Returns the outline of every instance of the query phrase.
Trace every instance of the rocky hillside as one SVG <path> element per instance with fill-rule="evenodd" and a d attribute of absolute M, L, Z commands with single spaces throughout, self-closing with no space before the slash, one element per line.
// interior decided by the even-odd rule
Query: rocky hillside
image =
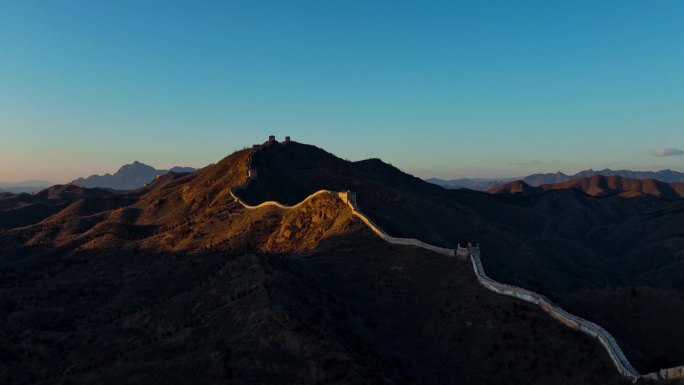
<path fill-rule="evenodd" d="M 477 283 L 469 262 L 410 247 L 391 246 L 378 238 L 334 195 L 321 194 L 292 210 L 267 207 L 248 211 L 232 199 L 230 188 L 246 180 L 249 150 L 242 150 L 194 174 L 168 174 L 132 193 L 115 195 L 81 196 L 37 223 L 0 229 L 0 306 L 5 317 L 0 318 L 0 382 L 16 384 L 88 383 L 197 383 L 274 384 L 293 383 L 360 384 L 623 383 L 602 347 L 591 338 L 570 330 L 533 306 L 488 292 Z M 435 193 L 433 206 L 446 205 L 477 225 L 481 219 L 459 203 L 445 202 L 440 190 L 377 160 L 348 163 L 314 147 L 293 143 L 272 145 L 253 158 L 260 177 L 241 196 L 254 204 L 282 193 L 284 202 L 292 203 L 310 191 L 326 188 L 359 190 L 359 201 L 386 224 L 412 214 L 417 224 L 428 222 L 418 197 Z M 405 223 L 394 226 L 399 231 L 412 232 L 414 227 Z M 59 192 L 46 193 L 44 199 L 59 199 Z"/>
<path fill-rule="evenodd" d="M 636 368 L 643 373 L 684 363 L 684 350 L 675 341 L 684 336 L 684 330 L 667 322 L 684 313 L 684 265 L 681 258 L 684 248 L 681 226 L 684 221 L 684 200 L 667 200 L 655 195 L 614 195 L 593 197 L 575 188 L 553 190 L 541 195 L 509 194 L 494 195 L 466 190 L 447 190 L 420 180 L 376 159 L 353 162 L 344 161 L 318 148 L 298 143 L 267 146 L 252 160 L 259 177 L 245 192 L 253 204 L 267 199 L 295 203 L 320 188 L 356 191 L 361 209 L 391 235 L 416 238 L 443 247 L 454 247 L 457 243 L 480 242 L 485 270 L 494 279 L 540 292 L 566 307 L 570 307 L 589 320 L 603 320 L 601 325 L 613 333 Z M 615 298 L 612 291 L 639 292 L 643 288 L 653 288 L 661 300 L 635 302 L 632 297 L 620 297 L 625 301 L 611 306 L 588 306 L 596 298 Z M 660 314 L 649 322 L 636 318 L 620 318 L 615 307 L 628 307 L 641 314 Z M 583 294 L 589 292 L 593 294 L 584 307 Z"/>

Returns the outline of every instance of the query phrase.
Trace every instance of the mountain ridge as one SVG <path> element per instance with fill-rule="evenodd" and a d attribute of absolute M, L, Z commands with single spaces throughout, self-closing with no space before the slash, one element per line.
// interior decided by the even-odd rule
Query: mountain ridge
<path fill-rule="evenodd" d="M 619 323 L 604 314 L 592 314 L 598 307 L 582 308 L 573 295 L 577 291 L 602 286 L 632 287 L 642 285 L 684 290 L 677 277 L 680 272 L 678 258 L 681 232 L 674 224 L 680 216 L 679 200 L 672 201 L 651 196 L 633 199 L 618 195 L 593 197 L 575 189 L 562 190 L 555 194 L 543 194 L 538 198 L 503 194 L 495 195 L 468 190 L 445 190 L 404 173 L 397 173 L 393 166 L 372 160 L 344 163 L 313 147 L 301 148 L 298 152 L 295 145 L 268 146 L 268 157 L 257 155 L 253 163 L 259 177 L 248 186 L 246 198 L 251 205 L 270 200 L 292 205 L 319 189 L 341 191 L 347 189 L 357 192 L 359 207 L 382 228 L 397 237 L 415 238 L 440 247 L 455 247 L 457 242 L 476 241 L 483 245 L 483 266 L 495 280 L 539 292 L 559 302 L 560 306 L 580 309 L 579 316 L 591 320 L 601 318 L 609 331 L 620 329 Z M 684 359 L 684 350 L 670 343 L 672 328 L 667 326 L 667 316 L 652 322 L 662 322 L 658 329 L 649 329 L 650 341 L 624 331 L 616 337 L 637 369 L 643 373 L 680 364 Z M 651 302 L 657 304 L 658 312 L 677 314 L 684 312 L 681 301 L 664 300 Z M 641 259 L 654 258 L 666 268 L 643 271 Z M 315 161 L 305 162 L 299 155 L 310 151 Z M 644 312 L 655 311 L 643 302 Z M 635 235 L 648 232 L 647 239 Z M 366 174 L 370 171 L 381 171 L 381 174 Z M 674 301 L 667 307 L 660 307 L 668 301 Z M 605 275 L 607 271 L 623 273 Z M 659 350 L 670 352 L 655 354 Z"/>
<path fill-rule="evenodd" d="M 612 170 L 607 168 L 602 170 L 595 170 L 591 169 L 583 170 L 572 175 L 566 174 L 559 171 L 552 173 L 537 173 L 522 177 L 500 178 L 463 178 L 448 180 L 436 178 L 429 178 L 425 180 L 431 183 L 439 185 L 443 187 L 452 189 L 465 188 L 480 191 L 488 191 L 496 187 L 513 181 L 520 180 L 531 186 L 535 187 L 545 184 L 560 183 L 583 177 L 590 177 L 595 175 L 602 176 L 619 176 L 634 179 L 653 179 L 668 183 L 684 182 L 684 173 L 675 171 L 669 169 L 653 171 Z"/>
<path fill-rule="evenodd" d="M 159 373 L 158 383 L 169 368 L 156 358 L 163 353 L 177 367 L 197 368 L 196 372 L 173 372 L 177 379 L 230 377 L 235 383 L 374 383 L 380 367 L 388 383 L 464 383 L 509 383 L 512 377 L 542 383 L 620 383 L 606 353 L 595 342 L 562 326 L 532 305 L 502 298 L 481 288 L 469 263 L 402 245 L 388 245 L 369 230 L 338 197 L 320 194 L 289 210 L 266 206 L 246 211 L 232 196 L 231 186 L 242 186 L 250 173 L 249 150 L 241 150 L 193 174 L 165 174 L 138 190 L 124 194 L 80 199 L 31 225 L 0 230 L 0 261 L 3 272 L 0 303 L 11 315 L 0 321 L 2 343 L 10 357 L 25 357 L 25 349 L 35 341 L 50 341 L 42 351 L 67 358 L 68 368 L 57 360 L 50 361 L 73 382 L 83 383 L 114 374 Z M 678 205 L 652 197 L 632 201 L 615 195 L 600 200 L 577 191 L 533 197 L 444 189 L 423 181 L 375 158 L 350 163 L 312 145 L 272 142 L 251 159 L 255 177 L 238 196 L 252 206 L 268 201 L 296 204 L 320 189 L 358 192 L 357 206 L 388 234 L 449 248 L 472 241 L 483 245 L 482 265 L 492 279 L 541 293 L 587 320 L 601 319 L 641 373 L 682 363 L 678 325 L 664 325 L 659 318 L 621 328 L 600 303 L 587 303 L 577 292 L 595 290 L 592 298 L 604 301 L 607 284 L 628 288 L 653 281 L 651 296 L 662 300 L 662 309 L 649 300 L 640 305 L 656 314 L 677 313 L 681 308 L 676 298 L 663 297 L 662 290 L 678 289 L 676 261 Z M 640 256 L 657 255 L 643 277 L 626 276 L 640 261 L 619 253 L 638 239 L 626 231 L 649 236 L 638 240 Z M 31 369 L 41 358 L 11 360 L 13 368 Z M 69 344 L 60 355 L 52 338 L 68 333 Z M 615 269 L 611 245 L 618 250 L 624 270 Z M 41 366 L 40 377 L 54 375 Z"/>
<path fill-rule="evenodd" d="M 575 189 L 594 197 L 603 197 L 615 195 L 620 195 L 626 197 L 637 197 L 646 195 L 667 200 L 684 199 L 684 182 L 667 183 L 653 179 L 633 179 L 620 176 L 610 176 L 594 175 L 589 177 L 582 177 L 559 183 L 545 184 L 538 186 L 532 186 L 522 180 L 510 182 L 488 191 L 493 194 L 509 194 L 520 193 L 530 196 L 539 195 L 549 191 Z"/>
<path fill-rule="evenodd" d="M 357 209 L 356 192 L 338 192 L 327 190 L 318 190 L 297 204 L 290 206 L 286 206 L 276 201 L 265 201 L 255 206 L 251 206 L 245 203 L 233 193 L 234 199 L 244 207 L 251 210 L 266 206 L 272 206 L 284 209 L 294 209 L 319 195 L 326 194 L 336 196 L 351 208 L 354 215 L 361 219 L 367 226 L 381 238 L 389 243 L 397 245 L 411 245 L 429 250 L 442 255 L 451 256 L 460 255 L 463 259 L 470 258 L 476 275 L 483 286 L 494 292 L 536 304 L 542 309 L 569 327 L 578 330 L 584 331 L 589 335 L 596 337 L 608 351 L 619 372 L 632 381 L 642 378 L 657 379 L 661 377 L 667 378 L 671 375 L 677 376 L 682 367 L 678 367 L 661 370 L 660 372 L 643 375 L 636 371 L 626 357 L 612 335 L 596 324 L 571 314 L 567 312 L 537 293 L 491 280 L 484 271 L 481 263 L 479 246 L 473 247 L 469 242 L 467 248 L 458 247 L 458 250 L 443 248 L 428 244 L 417 239 L 393 237 L 380 228 L 369 218 Z M 239 190 L 244 190 L 256 177 L 256 171 L 251 168 L 251 163 L 255 151 L 249 155 L 249 176 L 245 183 L 239 186 Z"/>

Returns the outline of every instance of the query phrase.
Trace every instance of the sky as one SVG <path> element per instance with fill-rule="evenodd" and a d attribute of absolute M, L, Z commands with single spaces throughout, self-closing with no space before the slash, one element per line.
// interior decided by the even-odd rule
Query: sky
<path fill-rule="evenodd" d="M 72 0 L 68 1 L 0 0 L 0 182 L 13 182 L 29 179 L 45 179 L 57 183 L 96 173 L 114 172 L 121 165 L 137 160 L 161 168 L 178 165 L 199 167 L 214 163 L 235 150 L 265 140 L 270 134 L 316 145 L 351 161 L 377 157 L 419 177 L 512 177 L 531 173 L 610 168 L 643 170 L 684 169 L 684 1 L 546 1 L 298 1 L 130 1 Z"/>

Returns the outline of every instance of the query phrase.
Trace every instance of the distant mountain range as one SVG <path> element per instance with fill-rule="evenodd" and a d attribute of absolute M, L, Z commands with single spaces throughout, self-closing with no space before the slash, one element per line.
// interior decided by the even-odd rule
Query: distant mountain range
<path fill-rule="evenodd" d="M 446 180 L 437 178 L 428 178 L 426 181 L 443 187 L 449 189 L 459 189 L 463 188 L 472 190 L 483 191 L 487 191 L 498 186 L 505 184 L 512 181 L 518 180 L 521 178 L 462 178 L 450 180 Z"/>
<path fill-rule="evenodd" d="M 45 189 L 45 188 L 53 185 L 54 183 L 48 181 L 40 180 L 27 180 L 20 182 L 0 182 L 0 193 L 5 192 L 15 193 L 20 193 L 24 192 L 29 193 L 36 192 Z"/>
<path fill-rule="evenodd" d="M 615 176 L 640 180 L 649 179 L 653 179 L 667 183 L 684 182 L 684 173 L 670 170 L 650 171 L 612 170 L 608 169 L 598 170 L 589 169 L 577 173 L 573 175 L 568 175 L 561 172 L 551 173 L 541 173 L 529 175 L 525 177 L 509 178 L 465 178 L 449 180 L 434 178 L 425 179 L 429 182 L 446 188 L 453 189 L 465 188 L 473 190 L 484 191 L 488 191 L 510 182 L 520 180 L 533 187 L 549 184 L 561 183 L 580 178 L 585 178 L 595 176 Z"/>
<path fill-rule="evenodd" d="M 137 161 L 135 161 L 131 164 L 127 164 L 123 166 L 116 172 L 113 175 L 108 173 L 104 175 L 92 175 L 86 178 L 79 178 L 72 181 L 84 187 L 91 188 L 97 187 L 114 189 L 119 190 L 134 190 L 139 188 L 152 181 L 156 177 L 170 172 L 181 173 L 195 172 L 197 168 L 176 166 L 168 170 L 158 169 Z"/>
<path fill-rule="evenodd" d="M 519 193 L 529 196 L 537 196 L 551 190 L 579 190 L 593 197 L 601 197 L 618 195 L 625 197 L 650 196 L 666 200 L 684 199 L 684 182 L 667 183 L 653 179 L 634 179 L 618 176 L 607 176 L 595 175 L 590 177 L 582 177 L 565 182 L 532 186 L 520 180 L 509 182 L 488 191 L 493 194 L 515 194 Z"/>

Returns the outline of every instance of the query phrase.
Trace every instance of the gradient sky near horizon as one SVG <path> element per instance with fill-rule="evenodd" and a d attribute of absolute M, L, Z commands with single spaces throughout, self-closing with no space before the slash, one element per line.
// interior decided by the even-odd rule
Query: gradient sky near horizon
<path fill-rule="evenodd" d="M 420 177 L 504 177 L 556 171 L 571 173 L 587 168 L 664 169 L 684 170 L 684 14 L 683 1 L 295 1 L 106 1 L 78 0 L 62 1 L 0 1 L 0 182 L 39 179 L 62 182 L 96 173 L 114 172 L 120 165 L 137 160 L 161 168 L 175 165 L 202 166 L 217 161 L 232 151 L 265 140 L 270 133 L 317 145 L 343 158 L 358 160 L 376 156 Z"/>

